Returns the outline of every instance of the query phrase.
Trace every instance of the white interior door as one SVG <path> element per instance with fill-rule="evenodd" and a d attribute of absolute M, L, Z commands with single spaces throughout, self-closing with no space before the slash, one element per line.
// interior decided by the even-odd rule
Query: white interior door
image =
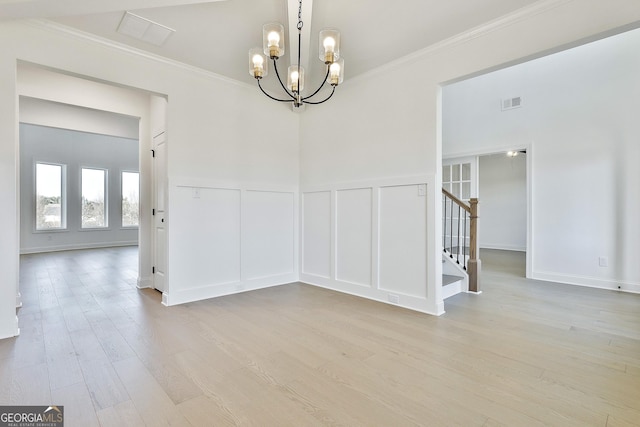
<path fill-rule="evenodd" d="M 153 139 L 154 199 L 154 256 L 153 267 L 154 273 L 153 278 L 154 284 L 154 288 L 162 292 L 167 291 L 166 286 L 166 212 L 166 133 L 162 132 Z"/>
<path fill-rule="evenodd" d="M 461 200 L 468 202 L 470 198 L 474 198 L 478 197 L 478 157 L 467 157 L 461 158 L 443 159 L 442 163 L 443 167 L 443 173 L 442 180 L 443 188 Z"/>

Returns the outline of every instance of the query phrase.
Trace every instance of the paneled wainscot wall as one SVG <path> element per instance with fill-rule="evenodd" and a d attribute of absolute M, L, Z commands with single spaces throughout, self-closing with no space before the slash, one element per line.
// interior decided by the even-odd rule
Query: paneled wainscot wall
<path fill-rule="evenodd" d="M 427 191 L 435 187 L 422 178 L 411 178 L 368 183 L 345 184 L 305 189 L 301 193 L 301 282 L 312 284 L 388 303 L 395 304 L 430 313 L 434 312 L 433 306 L 439 306 L 437 292 L 428 292 L 427 273 L 428 248 L 427 243 Z"/>
<path fill-rule="evenodd" d="M 297 260 L 298 244 L 297 189 L 266 188 L 205 182 L 180 181 L 170 185 L 169 192 L 172 205 L 168 220 L 169 254 L 168 276 L 169 290 L 165 293 L 167 305 L 171 305 L 287 283 L 294 282 L 298 279 Z"/>

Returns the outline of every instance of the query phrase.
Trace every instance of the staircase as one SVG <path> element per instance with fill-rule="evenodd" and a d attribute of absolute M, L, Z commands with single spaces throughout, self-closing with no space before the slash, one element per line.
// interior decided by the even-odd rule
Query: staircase
<path fill-rule="evenodd" d="M 442 234 L 443 238 L 443 299 L 461 292 L 480 293 L 480 282 L 479 278 L 481 264 L 478 258 L 477 222 L 478 216 L 477 208 L 478 200 L 473 197 L 468 204 L 460 200 L 455 196 L 442 188 L 443 196 L 442 200 L 443 206 L 442 210 L 443 222 Z"/>
<path fill-rule="evenodd" d="M 455 275 L 443 274 L 442 276 L 443 296 L 443 300 L 449 297 L 464 291 L 464 285 L 465 277 Z"/>

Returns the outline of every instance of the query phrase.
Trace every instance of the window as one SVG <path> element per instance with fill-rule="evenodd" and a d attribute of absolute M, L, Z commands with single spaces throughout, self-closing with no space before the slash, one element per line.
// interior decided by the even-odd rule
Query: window
<path fill-rule="evenodd" d="M 105 202 L 107 170 L 99 169 L 83 168 L 81 175 L 81 184 L 82 222 L 81 224 L 82 228 L 107 228 L 107 223 L 106 202 Z"/>
<path fill-rule="evenodd" d="M 121 204 L 122 208 L 122 227 L 135 227 L 139 225 L 139 172 L 122 172 Z"/>
<path fill-rule="evenodd" d="M 64 193 L 64 166 L 55 164 L 36 163 L 36 230 L 45 230 L 62 229 L 66 228 L 65 206 Z"/>

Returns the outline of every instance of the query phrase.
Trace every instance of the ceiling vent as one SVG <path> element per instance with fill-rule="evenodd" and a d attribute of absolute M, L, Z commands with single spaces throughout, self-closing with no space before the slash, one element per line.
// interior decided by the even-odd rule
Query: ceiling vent
<path fill-rule="evenodd" d="M 513 97 L 515 98 L 502 99 L 501 103 L 501 107 L 502 111 L 509 110 L 521 107 L 522 103 L 522 101 L 521 97 Z"/>
<path fill-rule="evenodd" d="M 121 21 L 117 31 L 122 34 L 139 39 L 145 42 L 153 44 L 157 46 L 162 46 L 175 31 L 172 29 L 127 11 L 124 15 Z"/>

